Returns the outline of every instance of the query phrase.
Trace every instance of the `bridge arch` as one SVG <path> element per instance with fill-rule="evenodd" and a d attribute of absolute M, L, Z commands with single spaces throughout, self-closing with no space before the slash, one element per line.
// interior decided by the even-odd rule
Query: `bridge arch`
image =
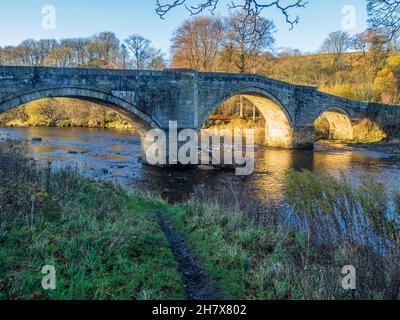
<path fill-rule="evenodd" d="M 234 89 L 210 106 L 205 114 L 201 117 L 201 124 L 204 125 L 212 113 L 221 105 L 226 101 L 236 96 L 240 95 L 251 102 L 260 112 L 264 118 L 266 123 L 265 130 L 265 143 L 267 146 L 283 148 L 289 148 L 293 147 L 293 121 L 287 109 L 281 101 L 274 95 L 267 90 L 257 87 L 248 86 L 250 87 L 242 87 Z"/>
<path fill-rule="evenodd" d="M 315 120 L 314 124 L 316 139 L 337 140 L 353 140 L 354 136 L 354 132 L 351 117 L 349 113 L 344 109 L 340 107 L 331 107 L 323 110 Z"/>
<path fill-rule="evenodd" d="M 107 92 L 99 90 L 77 87 L 55 87 L 53 88 L 43 88 L 32 91 L 22 93 L 18 95 L 9 98 L 4 101 L 0 102 L 0 112 L 5 112 L 24 104 L 34 101 L 49 98 L 73 98 L 92 102 L 113 109 L 131 120 L 135 125 L 141 135 L 143 135 L 149 130 L 155 128 L 160 128 L 159 124 L 149 116 L 131 103 L 123 99 L 117 97 Z"/>

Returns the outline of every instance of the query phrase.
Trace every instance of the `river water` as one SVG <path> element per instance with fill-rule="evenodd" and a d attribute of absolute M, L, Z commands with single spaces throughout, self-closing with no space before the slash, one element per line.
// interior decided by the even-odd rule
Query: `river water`
<path fill-rule="evenodd" d="M 237 177 L 233 171 L 227 171 L 193 168 L 160 168 L 144 165 L 140 160 L 140 137 L 128 132 L 109 130 L 74 128 L 0 128 L 0 137 L 13 140 L 25 141 L 28 147 L 29 156 L 36 160 L 46 163 L 50 161 L 53 168 L 62 168 L 67 166 L 77 168 L 90 177 L 115 181 L 135 189 L 156 192 L 173 202 L 185 200 L 200 188 L 217 193 L 223 192 L 229 186 L 234 185 L 247 188 L 257 197 L 264 199 L 279 200 L 282 196 L 287 172 L 291 169 L 299 170 L 306 169 L 319 173 L 324 172 L 337 176 L 343 174 L 347 176 L 356 184 L 365 179 L 371 178 L 385 184 L 389 190 L 400 189 L 400 156 L 346 147 L 325 147 L 312 151 L 270 149 L 262 147 L 256 148 L 255 159 L 256 170 L 254 174 L 248 177 Z M 33 141 L 38 136 L 42 141 Z"/>

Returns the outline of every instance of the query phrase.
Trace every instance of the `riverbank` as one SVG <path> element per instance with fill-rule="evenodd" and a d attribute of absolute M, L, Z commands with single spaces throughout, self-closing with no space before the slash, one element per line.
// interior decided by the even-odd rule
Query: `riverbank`
<path fill-rule="evenodd" d="M 82 177 L 70 169 L 54 173 L 49 170 L 38 168 L 23 157 L 21 151 L 12 146 L 0 144 L 0 205 L 1 209 L 0 226 L 0 299 L 159 299 L 184 299 L 184 290 L 177 264 L 158 222 L 156 211 L 166 209 L 165 203 L 157 198 L 130 194 L 115 185 L 93 181 Z M 53 265 L 57 273 L 57 290 L 44 291 L 41 286 L 42 275 L 40 271 L 44 265 Z"/>
<path fill-rule="evenodd" d="M 350 142 L 342 141 L 335 141 L 319 140 L 315 145 L 315 150 L 323 151 L 324 150 L 335 150 L 342 151 L 361 150 L 365 150 L 370 151 L 392 155 L 400 155 L 400 141 L 396 140 L 367 143 Z"/>
<path fill-rule="evenodd" d="M 29 103 L 8 111 L 0 115 L 0 126 L 7 127 L 42 127 L 65 128 L 93 128 L 104 129 L 127 130 L 134 132 L 137 131 L 130 120 L 113 110 L 97 104 L 77 99 L 65 98 L 51 98 L 34 101 Z"/>
<path fill-rule="evenodd" d="M 74 124 L 70 122 L 57 123 L 51 124 L 46 124 L 48 125 L 42 124 L 34 123 L 27 121 L 24 122 L 19 120 L 15 120 L 7 122 L 0 122 L 0 127 L 9 128 L 77 128 L 100 129 L 110 129 L 120 131 L 130 131 L 133 135 L 137 132 L 135 128 L 131 124 L 127 122 L 113 121 L 102 123 L 88 123 Z"/>
<path fill-rule="evenodd" d="M 342 184 L 337 182 L 336 195 L 331 188 L 335 180 L 315 176 L 305 173 L 292 173 L 287 200 L 295 211 L 292 217 L 281 207 L 272 206 L 266 209 L 257 205 L 256 200 L 246 197 L 246 203 L 230 205 L 217 198 L 208 197 L 191 201 L 177 211 L 170 211 L 171 219 L 189 240 L 190 247 L 198 254 L 206 271 L 228 299 L 290 299 L 322 300 L 373 299 L 400 299 L 399 283 L 400 276 L 398 247 L 392 247 L 399 235 L 399 230 L 397 225 L 397 235 L 389 235 L 383 231 L 386 225 L 382 216 L 382 231 L 378 225 L 373 225 L 363 230 L 353 225 L 353 230 L 357 229 L 360 233 L 353 238 L 337 233 L 334 224 L 340 221 L 345 229 L 351 228 L 352 219 L 345 220 L 352 212 L 337 212 L 338 216 L 330 215 L 330 208 L 340 208 L 339 194 L 347 192 Z M 380 256 L 369 243 L 357 243 L 356 236 L 362 238 L 368 233 L 378 231 L 379 237 L 385 238 L 387 258 Z M 344 290 L 341 283 L 343 266 L 353 265 L 357 271 L 357 291 Z M 308 231 L 298 224 L 296 228 L 290 223 L 293 219 L 307 223 L 312 228 Z M 371 205 L 379 196 L 362 188 L 366 198 L 371 197 Z M 318 197 L 331 194 L 331 199 L 318 203 Z M 263 210 L 263 219 L 253 220 L 257 216 L 257 210 Z M 240 199 L 242 191 L 236 189 L 235 194 Z M 372 224 L 373 217 L 368 214 L 367 221 Z M 332 232 L 339 236 L 335 241 Z M 359 191 L 354 188 L 354 194 L 354 198 Z M 299 207 L 303 201 L 305 206 Z M 314 223 L 307 219 L 314 219 Z"/>
<path fill-rule="evenodd" d="M 393 141 L 383 142 L 361 144 L 357 143 L 351 144 L 346 144 L 349 146 L 355 148 L 365 149 L 371 151 L 381 152 L 386 153 L 400 155 L 400 141 L 396 140 Z"/>
<path fill-rule="evenodd" d="M 319 141 L 316 145 L 316 150 L 330 150 L 335 149 L 341 151 L 349 151 L 358 149 L 361 150 L 365 150 L 384 154 L 393 155 L 400 155 L 400 142 L 394 141 L 385 142 L 367 143 L 359 143 L 337 142 L 331 142 Z"/>
<path fill-rule="evenodd" d="M 270 202 L 260 203 L 250 190 L 243 190 L 238 186 L 230 185 L 231 197 L 218 195 L 203 189 L 197 191 L 191 199 L 179 205 L 169 205 L 154 195 L 135 194 L 113 184 L 83 178 L 72 170 L 52 171 L 45 167 L 39 168 L 22 156 L 23 152 L 11 145 L 0 144 L 0 204 L 2 211 L 0 226 L 0 299 L 183 299 L 189 297 L 213 297 L 218 296 L 231 299 L 399 299 L 400 268 L 398 243 L 400 238 L 400 194 L 387 195 L 382 185 L 368 180 L 357 189 L 344 181 L 308 173 L 291 173 L 287 180 L 284 205 Z M 57 290 L 48 292 L 41 289 L 41 268 L 45 265 L 54 265 L 57 271 Z M 341 283 L 343 266 L 353 265 L 357 271 L 357 292 L 344 290 Z M 395 204 L 395 211 L 389 215 L 389 200 Z M 193 266 L 187 264 L 185 258 L 190 257 Z M 203 275 L 200 282 L 188 282 L 198 278 Z"/>

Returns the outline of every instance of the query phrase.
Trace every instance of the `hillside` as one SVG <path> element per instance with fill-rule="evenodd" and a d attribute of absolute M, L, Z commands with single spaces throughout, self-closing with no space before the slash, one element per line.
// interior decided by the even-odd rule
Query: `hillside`
<path fill-rule="evenodd" d="M 387 103 L 400 104 L 399 89 L 400 63 L 400 52 L 394 51 L 392 52 L 381 52 L 377 53 L 369 52 L 364 54 L 359 52 L 343 54 L 340 58 L 339 62 L 335 61 L 335 56 L 330 54 L 290 55 L 283 55 L 276 57 L 267 56 L 263 62 L 259 72 L 269 77 L 292 83 L 306 85 L 313 85 L 317 86 L 319 90 L 336 95 L 351 99 Z"/>

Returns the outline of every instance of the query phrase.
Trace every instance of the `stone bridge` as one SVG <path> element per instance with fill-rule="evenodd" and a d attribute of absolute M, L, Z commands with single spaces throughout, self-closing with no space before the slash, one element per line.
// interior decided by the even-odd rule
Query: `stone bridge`
<path fill-rule="evenodd" d="M 313 146 L 314 138 L 314 121 L 324 113 L 336 138 L 353 138 L 352 125 L 366 118 L 378 123 L 389 134 L 393 134 L 400 126 L 400 107 L 350 100 L 320 92 L 315 87 L 295 85 L 256 75 L 213 73 L 203 73 L 192 70 L 144 71 L 68 68 L 28 67 L 16 67 L 0 66 L 0 113 L 35 100 L 53 97 L 68 97 L 92 101 L 114 109 L 131 119 L 143 133 L 152 128 L 168 129 L 169 121 L 177 121 L 179 129 L 190 128 L 200 130 L 213 111 L 222 103 L 232 97 L 240 94 L 252 102 L 266 118 L 266 144 L 277 147 L 308 148 Z"/>

